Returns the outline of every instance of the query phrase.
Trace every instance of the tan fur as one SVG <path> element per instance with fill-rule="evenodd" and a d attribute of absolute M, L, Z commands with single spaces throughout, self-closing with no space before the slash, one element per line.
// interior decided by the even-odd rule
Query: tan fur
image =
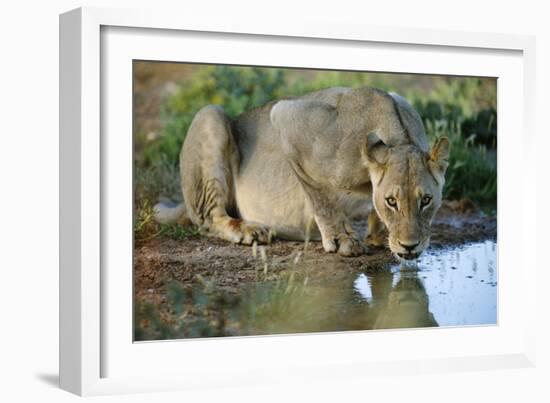
<path fill-rule="evenodd" d="M 420 242 L 413 254 L 421 252 L 427 245 L 431 220 L 440 203 L 449 142 L 442 139 L 430 153 L 421 120 L 415 110 L 400 96 L 371 88 L 330 88 L 295 98 L 271 103 L 244 113 L 231 121 L 219 106 L 206 106 L 197 113 L 190 127 L 180 155 L 180 166 L 185 209 L 181 209 L 195 224 L 220 237 L 238 243 L 267 242 L 270 228 L 280 238 L 293 240 L 320 239 L 326 251 L 352 256 L 364 253 L 366 245 L 360 240 L 361 235 L 352 224 L 359 218 L 365 219 L 374 208 L 389 232 L 389 246 L 396 253 L 404 253 L 399 242 Z M 391 191 L 399 193 L 398 202 L 404 206 L 402 213 L 392 216 L 384 207 L 384 195 Z M 433 206 L 421 213 L 414 211 L 413 205 L 424 192 L 433 192 Z M 369 219 L 372 240 L 381 244 L 383 229 L 374 216 Z M 316 224 L 307 230 L 310 221 Z"/>

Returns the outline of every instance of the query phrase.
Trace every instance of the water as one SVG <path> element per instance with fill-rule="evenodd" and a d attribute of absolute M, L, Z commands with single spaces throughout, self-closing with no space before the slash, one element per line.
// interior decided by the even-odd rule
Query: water
<path fill-rule="evenodd" d="M 172 309 L 180 319 L 174 325 L 153 329 L 136 329 L 136 340 L 200 337 L 301 333 L 314 332 L 474 325 L 491 325 L 497 323 L 497 289 L 496 244 L 492 240 L 444 250 L 427 252 L 418 261 L 415 267 L 394 266 L 375 270 L 343 270 L 339 268 L 297 267 L 278 281 L 262 281 L 244 286 L 235 293 L 228 293 L 209 285 L 188 290 L 174 289 L 171 293 Z"/>
<path fill-rule="evenodd" d="M 497 308 L 496 244 L 490 240 L 457 248 L 449 251 L 427 254 L 419 260 L 417 270 L 395 266 L 390 269 L 391 275 L 384 281 L 391 281 L 391 286 L 387 286 L 385 290 L 378 294 L 372 289 L 378 286 L 379 278 L 385 274 L 359 274 L 354 283 L 354 289 L 368 304 L 380 304 L 385 306 L 383 314 L 379 320 L 382 327 L 416 327 L 433 320 L 435 326 L 454 326 L 496 324 L 497 318 Z M 373 298 L 373 292 L 378 298 Z"/>

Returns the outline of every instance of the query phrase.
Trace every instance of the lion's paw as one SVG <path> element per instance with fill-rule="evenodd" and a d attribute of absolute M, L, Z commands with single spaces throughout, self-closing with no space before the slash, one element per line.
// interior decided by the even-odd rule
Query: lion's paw
<path fill-rule="evenodd" d="M 269 229 L 266 227 L 260 224 L 245 222 L 242 223 L 241 229 L 243 236 L 240 243 L 247 245 L 252 245 L 255 241 L 259 244 L 267 244 L 269 237 Z"/>
<path fill-rule="evenodd" d="M 334 238 L 323 239 L 323 247 L 326 252 L 332 253 L 337 252 L 339 255 L 349 257 L 358 256 L 366 253 L 367 251 L 366 245 L 365 245 L 359 240 L 352 236 L 348 234 L 341 234 Z"/>
<path fill-rule="evenodd" d="M 352 236 L 347 235 L 343 235 L 338 237 L 338 254 L 348 257 L 357 256 L 365 254 L 367 250 L 366 246 L 360 241 Z"/>
<path fill-rule="evenodd" d="M 264 244 L 268 243 L 270 236 L 269 230 L 266 226 L 259 224 L 233 218 L 229 220 L 226 230 L 226 234 L 225 238 L 235 243 L 247 245 L 251 245 L 255 242 L 259 244 Z"/>

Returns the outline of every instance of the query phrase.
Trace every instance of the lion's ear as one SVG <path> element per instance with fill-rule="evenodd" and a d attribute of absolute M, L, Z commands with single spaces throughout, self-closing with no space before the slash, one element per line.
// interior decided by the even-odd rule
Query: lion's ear
<path fill-rule="evenodd" d="M 368 165 L 384 165 L 387 161 L 389 148 L 379 137 L 376 133 L 372 132 L 367 134 L 366 144 L 363 150 L 363 155 Z"/>
<path fill-rule="evenodd" d="M 443 179 L 447 168 L 449 163 L 450 149 L 450 140 L 446 137 L 440 137 L 433 146 L 430 152 L 429 157 L 429 164 L 432 171 L 436 177 Z"/>

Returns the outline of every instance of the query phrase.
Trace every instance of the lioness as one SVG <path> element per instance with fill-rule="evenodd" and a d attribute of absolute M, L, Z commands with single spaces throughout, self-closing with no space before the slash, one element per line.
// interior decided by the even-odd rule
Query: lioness
<path fill-rule="evenodd" d="M 341 88 L 337 87 L 313 92 L 297 98 L 274 101 L 246 112 L 231 121 L 220 106 L 207 105 L 197 113 L 189 129 L 180 154 L 181 183 L 184 202 L 178 207 L 156 206 L 156 217 L 159 222 L 174 221 L 185 215 L 196 225 L 225 240 L 241 244 L 266 243 L 270 229 L 280 238 L 289 240 L 320 239 L 325 251 L 338 253 L 345 256 L 355 256 L 365 252 L 365 245 L 351 224 L 358 217 L 368 217 L 369 240 L 380 243 L 385 223 L 390 249 L 402 259 L 415 259 L 428 246 L 431 222 L 441 203 L 444 175 L 448 164 L 449 140 L 441 137 L 430 151 L 422 122 L 418 114 L 406 100 L 399 95 L 372 88 Z"/>

